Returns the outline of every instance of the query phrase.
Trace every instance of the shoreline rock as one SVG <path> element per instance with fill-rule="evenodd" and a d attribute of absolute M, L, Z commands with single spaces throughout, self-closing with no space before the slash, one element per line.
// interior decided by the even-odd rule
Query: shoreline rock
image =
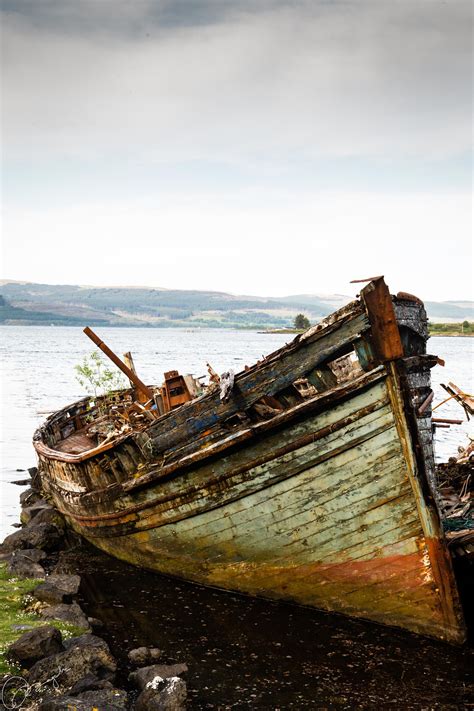
<path fill-rule="evenodd" d="M 35 628 L 22 634 L 21 637 L 11 644 L 8 649 L 8 656 L 16 662 L 27 667 L 31 666 L 41 659 L 60 652 L 64 650 L 61 633 L 56 627 L 50 626 Z"/>
<path fill-rule="evenodd" d="M 182 663 L 183 664 L 163 665 L 153 665 L 141 668 L 136 671 L 129 674 L 129 680 L 142 691 L 157 677 L 164 679 L 175 677 L 187 672 L 188 668 L 186 664 Z"/>
<path fill-rule="evenodd" d="M 129 651 L 127 656 L 130 663 L 137 667 L 145 667 L 156 663 L 160 658 L 162 654 L 160 649 L 153 647 L 139 647 Z"/>
<path fill-rule="evenodd" d="M 69 604 L 63 603 L 45 607 L 40 612 L 40 616 L 47 620 L 56 620 L 64 622 L 86 630 L 90 631 L 91 629 L 88 619 L 81 607 L 75 602 Z"/>
<path fill-rule="evenodd" d="M 101 621 L 87 616 L 74 598 L 79 592 L 81 577 L 76 574 L 75 559 L 67 548 L 76 541 L 66 528 L 64 518 L 42 495 L 40 477 L 36 467 L 29 470 L 31 480 L 21 480 L 22 484 L 30 484 L 29 488 L 20 494 L 22 509 L 20 529 L 6 537 L 0 545 L 0 561 L 6 563 L 11 574 L 17 577 L 43 579 L 31 593 L 37 601 L 33 607 L 43 619 L 63 621 L 85 630 L 84 634 L 66 640 L 57 628 L 50 624 L 30 628 L 26 625 L 18 625 L 18 632 L 23 632 L 8 648 L 7 657 L 24 668 L 24 681 L 42 691 L 30 697 L 38 711 L 63 711 L 67 708 L 74 708 L 78 711 L 124 711 L 130 709 L 141 711 L 183 711 L 186 706 L 186 682 L 178 677 L 189 669 L 186 664 L 156 664 L 162 654 L 160 649 L 153 647 L 140 647 L 129 651 L 129 663 L 137 669 L 129 674 L 129 681 L 139 689 L 130 695 L 137 700 L 133 704 L 127 690 L 115 687 L 117 663 L 106 642 L 91 631 L 104 626 Z"/>
<path fill-rule="evenodd" d="M 39 600 L 51 604 L 55 604 L 70 603 L 72 597 L 79 592 L 80 582 L 80 576 L 76 575 L 56 574 L 50 574 L 45 580 L 45 582 L 38 585 L 33 592 L 33 596 Z"/>
<path fill-rule="evenodd" d="M 85 634 L 67 641 L 66 650 L 44 658 L 35 663 L 28 673 L 27 677 L 29 684 L 46 683 L 51 676 L 51 672 L 58 672 L 58 683 L 62 686 L 70 688 L 88 675 L 94 675 L 97 679 L 114 682 L 117 665 L 106 642 L 102 639 L 91 634 Z"/>

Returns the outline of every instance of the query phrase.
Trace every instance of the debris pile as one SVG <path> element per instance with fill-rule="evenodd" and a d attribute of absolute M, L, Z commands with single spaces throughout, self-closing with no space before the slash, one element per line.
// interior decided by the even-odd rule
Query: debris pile
<path fill-rule="evenodd" d="M 472 443 L 461 452 L 459 459 L 452 458 L 446 463 L 438 465 L 438 476 L 442 518 L 445 531 L 453 556 L 458 557 L 466 556 L 474 558 L 474 508 L 473 504 L 474 492 L 474 458 L 472 454 Z M 466 455 L 466 450 L 471 450 L 471 455 Z"/>

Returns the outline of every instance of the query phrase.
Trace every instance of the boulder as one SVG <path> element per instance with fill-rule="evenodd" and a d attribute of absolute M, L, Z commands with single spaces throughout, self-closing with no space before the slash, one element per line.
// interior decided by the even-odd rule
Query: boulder
<path fill-rule="evenodd" d="M 28 472 L 31 478 L 31 487 L 33 491 L 37 492 L 41 492 L 41 479 L 39 471 L 37 467 L 28 468 Z"/>
<path fill-rule="evenodd" d="M 23 666 L 29 667 L 39 660 L 54 654 L 64 651 L 61 634 L 59 630 L 51 626 L 43 626 L 26 632 L 8 647 L 7 651 L 9 658 L 19 663 Z"/>
<path fill-rule="evenodd" d="M 157 648 L 151 647 L 140 647 L 131 650 L 128 654 L 128 658 L 131 664 L 137 667 L 142 667 L 156 663 L 159 659 L 161 655 L 161 651 Z"/>
<path fill-rule="evenodd" d="M 46 503 L 39 492 L 34 490 L 34 489 L 30 487 L 22 492 L 19 498 L 21 507 L 23 508 L 34 504 L 40 501 Z"/>
<path fill-rule="evenodd" d="M 52 574 L 46 578 L 45 582 L 37 586 L 33 592 L 33 594 L 38 600 L 52 604 L 65 602 L 78 593 L 80 584 L 80 576 L 76 575 L 68 575 Z"/>
<path fill-rule="evenodd" d="M 65 651 L 53 655 L 39 661 L 30 669 L 27 679 L 29 684 L 43 683 L 59 672 L 61 673 L 57 680 L 61 687 L 70 688 L 89 674 L 100 680 L 112 681 L 116 670 L 116 663 L 105 641 L 91 634 L 86 634 L 70 640 Z"/>
<path fill-rule="evenodd" d="M 11 557 L 8 565 L 8 569 L 11 574 L 23 578 L 35 578 L 44 579 L 46 575 L 44 568 L 38 563 L 30 559 L 26 556 L 16 555 L 20 551 L 16 551 Z"/>
<path fill-rule="evenodd" d="M 21 522 L 25 525 L 29 523 L 40 511 L 52 509 L 52 507 L 43 499 L 38 502 L 36 502 L 30 505 L 23 506 L 20 514 L 20 518 Z"/>
<path fill-rule="evenodd" d="M 89 630 L 90 626 L 87 618 L 83 611 L 77 603 L 75 602 L 69 604 L 61 604 L 45 607 L 39 614 L 45 619 L 50 619 L 59 620 L 79 627 L 85 630 Z"/>
<path fill-rule="evenodd" d="M 99 680 L 96 676 L 89 674 L 82 679 L 81 679 L 73 685 L 69 691 L 69 693 L 73 696 L 79 695 L 86 691 L 95 691 L 103 689 L 109 689 L 113 688 L 113 684 L 109 681 L 105 680 Z"/>
<path fill-rule="evenodd" d="M 138 698 L 135 705 L 135 711 L 184 711 L 186 708 L 186 702 L 187 694 L 186 683 L 178 677 L 171 677 L 164 679 L 158 676 L 153 679 L 141 693 Z"/>
<path fill-rule="evenodd" d="M 19 549 L 15 551 L 11 554 L 11 560 L 18 558 L 23 558 L 30 562 L 37 563 L 44 561 L 47 557 L 46 552 L 38 548 L 25 548 L 23 549 Z"/>
<path fill-rule="evenodd" d="M 114 690 L 116 693 L 110 696 L 103 692 L 104 696 L 100 697 L 98 696 L 94 699 L 83 699 L 78 696 L 65 696 L 45 698 L 38 706 L 38 711 L 123 711 L 128 708 L 128 701 L 124 702 L 123 695 L 126 693 L 119 690 Z M 91 692 L 98 695 L 102 692 Z"/>
<path fill-rule="evenodd" d="M 43 501 L 41 501 L 30 506 L 23 508 L 20 515 L 20 519 L 23 524 L 27 524 L 34 520 L 34 524 L 41 523 L 47 523 L 56 525 L 59 529 L 63 529 L 65 525 L 64 519 L 57 509 Z"/>
<path fill-rule="evenodd" d="M 154 678 L 159 677 L 163 679 L 177 676 L 188 671 L 188 668 L 186 664 L 175 664 L 173 665 L 153 665 L 141 668 L 134 672 L 130 673 L 129 680 L 137 687 L 141 690 L 145 689 L 145 688 L 149 682 L 153 681 Z"/>
<path fill-rule="evenodd" d="M 88 621 L 90 625 L 93 630 L 98 630 L 103 629 L 105 625 L 104 624 L 100 619 L 94 617 L 88 616 Z"/>
<path fill-rule="evenodd" d="M 50 550 L 58 546 L 62 539 L 62 534 L 54 524 L 46 523 L 37 523 L 33 520 L 30 524 L 23 528 L 6 537 L 0 547 L 2 552 L 10 552 L 18 549 L 33 548 L 38 548 L 46 550 Z"/>
<path fill-rule="evenodd" d="M 91 708 L 107 711 L 118 709 L 124 710 L 129 708 L 127 693 L 123 690 L 115 688 L 108 688 L 106 689 L 86 691 L 77 695 L 77 698 L 88 703 Z"/>
<path fill-rule="evenodd" d="M 48 507 L 41 507 L 41 509 L 35 513 L 34 520 L 35 523 L 47 523 L 54 524 L 60 531 L 64 531 L 66 525 L 64 517 L 60 513 L 56 508 L 47 506 Z"/>
<path fill-rule="evenodd" d="M 45 697 L 37 707 L 38 711 L 92 711 L 92 708 L 88 702 L 82 701 L 76 697 L 70 696 L 66 696 Z"/>

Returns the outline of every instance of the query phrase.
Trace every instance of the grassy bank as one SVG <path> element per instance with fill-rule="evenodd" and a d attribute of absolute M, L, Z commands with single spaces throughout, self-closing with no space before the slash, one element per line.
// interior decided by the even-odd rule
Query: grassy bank
<path fill-rule="evenodd" d="M 18 673 L 19 668 L 8 661 L 6 657 L 6 650 L 8 646 L 22 635 L 28 629 L 42 626 L 46 624 L 55 626 L 60 630 L 64 638 L 82 634 L 85 630 L 63 622 L 52 620 L 47 621 L 36 615 L 33 608 L 34 600 L 31 594 L 37 585 L 43 581 L 39 579 L 18 579 L 8 572 L 6 564 L 0 564 L 0 674 L 11 674 Z"/>
<path fill-rule="evenodd" d="M 465 321 L 461 323 L 437 323 L 429 322 L 429 332 L 431 336 L 463 336 L 465 337 L 474 336 L 474 322 Z"/>
<path fill-rule="evenodd" d="M 468 322 L 466 321 L 462 323 L 435 323 L 429 322 L 429 334 L 432 336 L 451 336 L 470 337 L 474 336 L 474 322 Z M 305 330 L 288 328 L 286 329 L 269 329 L 264 331 L 260 331 L 261 333 L 276 334 L 289 334 L 289 335 L 302 333 Z"/>

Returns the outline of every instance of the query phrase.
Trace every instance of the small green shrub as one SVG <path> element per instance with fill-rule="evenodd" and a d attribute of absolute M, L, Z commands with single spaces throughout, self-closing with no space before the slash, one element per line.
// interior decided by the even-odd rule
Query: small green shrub
<path fill-rule="evenodd" d="M 122 373 L 116 369 L 111 370 L 103 360 L 98 351 L 94 350 L 89 355 L 84 357 L 82 363 L 75 365 L 76 378 L 80 385 L 85 389 L 87 393 L 96 397 L 107 394 L 112 391 L 127 387 L 128 383 Z"/>

